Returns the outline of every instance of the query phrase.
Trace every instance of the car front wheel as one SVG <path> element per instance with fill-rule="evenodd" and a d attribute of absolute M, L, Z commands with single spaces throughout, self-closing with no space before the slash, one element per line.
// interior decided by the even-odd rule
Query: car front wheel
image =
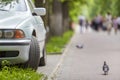
<path fill-rule="evenodd" d="M 29 55 L 29 59 L 25 64 L 26 69 L 27 68 L 31 68 L 35 70 L 37 70 L 38 66 L 39 66 L 40 56 L 40 50 L 37 39 L 34 37 L 32 37 L 30 46 Z"/>

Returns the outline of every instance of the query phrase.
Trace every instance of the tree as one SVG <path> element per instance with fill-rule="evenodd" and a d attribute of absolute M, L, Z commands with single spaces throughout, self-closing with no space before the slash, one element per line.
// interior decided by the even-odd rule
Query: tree
<path fill-rule="evenodd" d="M 119 0 L 104 0 L 106 1 L 102 0 L 90 0 L 88 3 L 89 13 L 90 11 L 90 16 L 92 16 L 92 17 L 98 14 L 98 13 L 102 13 L 100 14 L 104 15 L 108 12 L 111 12 L 113 16 L 120 16 L 120 13 L 119 8 L 120 10 Z"/>
<path fill-rule="evenodd" d="M 48 2 L 45 3 L 45 0 L 35 0 L 35 6 L 38 7 L 45 7 L 47 12 L 45 16 L 42 16 L 43 19 L 45 24 L 45 27 L 48 26 Z"/>
<path fill-rule="evenodd" d="M 64 32 L 68 30 L 70 26 L 69 23 L 69 12 L 68 1 L 64 1 L 62 4 L 62 13 L 63 11 L 62 15 L 63 23 L 63 28 Z"/>
<path fill-rule="evenodd" d="M 52 30 L 52 34 L 58 36 L 62 36 L 63 32 L 62 18 L 62 5 L 60 1 L 61 0 L 53 0 L 52 5 L 52 12 L 51 16 L 52 14 L 51 19 L 51 26 L 50 26 Z"/>
<path fill-rule="evenodd" d="M 38 7 L 43 7 L 44 6 L 43 2 L 44 4 L 44 0 L 34 0 L 35 2 L 35 6 Z"/>
<path fill-rule="evenodd" d="M 80 9 L 82 8 L 79 8 L 83 5 L 81 4 L 85 4 L 86 0 L 46 0 L 47 5 L 45 6 L 47 9 L 47 13 L 48 13 L 46 18 L 44 19 L 48 21 L 45 21 L 48 26 L 49 26 L 50 30 L 50 34 L 60 36 L 62 36 L 63 33 L 69 29 L 69 24 L 70 20 L 74 20 L 78 18 L 76 17 L 80 14 L 81 10 Z M 37 7 L 42 6 L 43 6 L 43 0 L 35 0 L 35 4 Z"/>

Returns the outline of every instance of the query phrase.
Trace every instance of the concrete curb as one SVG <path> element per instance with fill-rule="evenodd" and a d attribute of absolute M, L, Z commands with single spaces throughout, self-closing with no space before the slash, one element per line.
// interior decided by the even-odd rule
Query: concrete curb
<path fill-rule="evenodd" d="M 52 55 L 56 54 L 57 55 L 62 54 L 62 52 L 51 52 L 46 55 Z"/>
<path fill-rule="evenodd" d="M 55 79 L 57 75 L 57 73 L 62 64 L 63 61 L 65 56 L 66 56 L 68 50 L 70 46 L 72 41 L 75 34 L 74 34 L 69 42 L 64 50 L 58 63 L 51 74 L 50 74 L 46 80 L 55 80 Z"/>
<path fill-rule="evenodd" d="M 43 80 L 47 80 L 48 78 L 46 74 L 42 79 Z"/>

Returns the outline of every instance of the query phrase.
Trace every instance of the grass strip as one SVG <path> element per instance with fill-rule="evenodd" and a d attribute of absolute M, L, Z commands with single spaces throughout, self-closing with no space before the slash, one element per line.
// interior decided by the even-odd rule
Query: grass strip
<path fill-rule="evenodd" d="M 73 31 L 68 31 L 64 33 L 63 36 L 53 36 L 48 42 L 46 46 L 47 54 L 60 54 L 63 50 L 65 47 L 65 46 L 68 42 L 72 36 L 73 35 Z"/>
<path fill-rule="evenodd" d="M 42 79 L 44 75 L 42 74 L 40 74 L 35 71 L 31 69 L 25 69 L 14 67 L 9 67 L 5 66 L 1 69 L 0 74 L 0 80 L 42 80 Z"/>

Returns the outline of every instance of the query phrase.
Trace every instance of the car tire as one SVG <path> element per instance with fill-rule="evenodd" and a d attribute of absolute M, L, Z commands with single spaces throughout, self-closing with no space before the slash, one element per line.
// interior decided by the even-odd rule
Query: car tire
<path fill-rule="evenodd" d="M 47 61 L 46 57 L 47 59 L 46 52 L 45 46 L 42 52 L 43 56 L 43 57 L 40 58 L 39 66 L 45 66 L 47 62 Z"/>
<path fill-rule="evenodd" d="M 37 70 L 38 66 L 39 66 L 40 56 L 40 50 L 37 39 L 34 37 L 32 37 L 30 46 L 29 55 L 29 59 L 25 64 L 25 68 L 31 68 L 35 70 Z"/>

